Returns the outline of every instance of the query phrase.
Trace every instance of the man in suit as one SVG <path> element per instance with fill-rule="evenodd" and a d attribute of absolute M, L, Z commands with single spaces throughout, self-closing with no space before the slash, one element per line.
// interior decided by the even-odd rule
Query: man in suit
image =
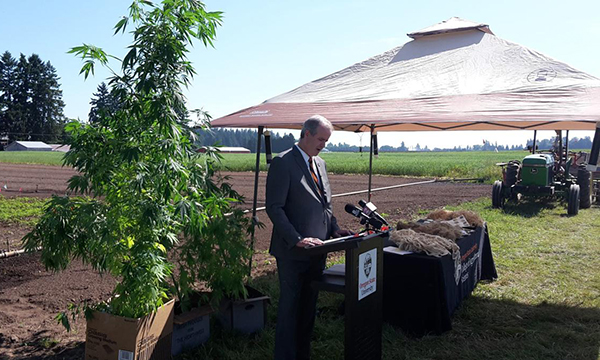
<path fill-rule="evenodd" d="M 266 185 L 266 211 L 273 224 L 270 253 L 276 257 L 280 284 L 280 294 L 275 345 L 275 360 L 310 359 L 310 341 L 314 324 L 318 294 L 311 286 L 311 282 L 322 274 L 325 265 L 326 255 L 308 256 L 294 248 L 320 245 L 327 239 L 351 234 L 345 230 L 340 230 L 332 211 L 331 200 L 331 192 L 325 162 L 317 155 L 325 146 L 333 131 L 333 127 L 327 119 L 316 114 L 304 122 L 299 142 L 290 149 L 280 154 L 271 162 Z"/>

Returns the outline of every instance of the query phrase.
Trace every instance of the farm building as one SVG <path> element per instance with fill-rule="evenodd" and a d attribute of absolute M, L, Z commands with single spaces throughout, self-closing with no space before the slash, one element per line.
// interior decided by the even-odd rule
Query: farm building
<path fill-rule="evenodd" d="M 43 142 L 37 141 L 14 141 L 14 142 L 5 147 L 5 151 L 53 151 L 52 147 L 47 144 Z"/>
<path fill-rule="evenodd" d="M 70 150 L 70 145 L 58 144 L 50 144 L 48 145 L 52 147 L 52 151 L 67 152 Z"/>
<path fill-rule="evenodd" d="M 248 149 L 243 147 L 217 147 L 218 151 L 222 153 L 250 153 L 252 152 Z M 198 152 L 204 153 L 206 151 L 202 148 L 198 149 Z"/>

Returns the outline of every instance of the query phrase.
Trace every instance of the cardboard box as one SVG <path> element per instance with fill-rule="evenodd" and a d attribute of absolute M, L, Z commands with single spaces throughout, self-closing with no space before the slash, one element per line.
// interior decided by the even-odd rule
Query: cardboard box
<path fill-rule="evenodd" d="M 85 356 L 85 360 L 156 360 L 171 359 L 171 336 L 173 329 L 173 316 L 174 300 L 171 300 L 158 309 L 155 313 L 136 319 L 122 317 L 100 312 L 94 311 L 93 318 L 87 321 Z"/>
<path fill-rule="evenodd" d="M 214 310 L 209 306 L 203 306 L 180 314 L 175 314 L 172 337 L 172 345 L 171 352 L 173 356 L 178 355 L 183 352 L 196 348 L 205 343 L 210 338 L 210 315 Z"/>
<path fill-rule="evenodd" d="M 248 293 L 247 299 L 234 300 L 228 299 L 223 300 L 220 305 L 219 314 L 218 318 L 223 327 L 229 330 L 233 329 L 246 334 L 251 334 L 262 330 L 266 324 L 267 312 L 267 304 L 270 303 L 270 298 L 250 286 L 246 286 Z"/>

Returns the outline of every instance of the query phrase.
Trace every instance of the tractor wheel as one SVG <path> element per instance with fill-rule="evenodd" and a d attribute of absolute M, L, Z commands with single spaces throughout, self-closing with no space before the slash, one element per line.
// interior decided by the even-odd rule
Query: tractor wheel
<path fill-rule="evenodd" d="M 494 182 L 492 190 L 492 207 L 495 208 L 502 208 L 504 203 L 503 189 L 503 185 L 501 181 L 498 180 Z"/>
<path fill-rule="evenodd" d="M 577 177 L 577 183 L 580 187 L 580 208 L 586 209 L 591 206 L 591 172 L 586 169 L 585 166 L 580 166 L 578 170 Z"/>
<path fill-rule="evenodd" d="M 570 186 L 568 193 L 568 215 L 577 215 L 579 210 L 580 204 L 580 189 L 579 185 L 575 184 L 574 184 Z"/>

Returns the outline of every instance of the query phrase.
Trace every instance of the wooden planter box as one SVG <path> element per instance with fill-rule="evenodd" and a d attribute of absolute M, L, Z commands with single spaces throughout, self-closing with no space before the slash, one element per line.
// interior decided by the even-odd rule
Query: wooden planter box
<path fill-rule="evenodd" d="M 180 313 L 176 309 L 173 328 L 171 354 L 175 356 L 181 353 L 198 347 L 205 343 L 210 338 L 210 314 L 214 312 L 213 308 L 205 304 L 205 306 L 194 308 L 192 310 Z"/>
<path fill-rule="evenodd" d="M 87 321 L 85 352 L 85 360 L 156 360 L 171 359 L 171 334 L 173 330 L 174 300 L 170 300 L 155 312 L 146 316 L 136 319 L 117 316 L 97 311 L 93 311 L 93 318 Z"/>
<path fill-rule="evenodd" d="M 247 299 L 234 300 L 226 299 L 221 302 L 219 310 L 218 319 L 225 329 L 229 330 L 233 329 L 246 334 L 251 334 L 259 331 L 263 329 L 266 323 L 267 313 L 267 305 L 271 299 L 252 287 L 247 286 L 248 295 Z"/>

